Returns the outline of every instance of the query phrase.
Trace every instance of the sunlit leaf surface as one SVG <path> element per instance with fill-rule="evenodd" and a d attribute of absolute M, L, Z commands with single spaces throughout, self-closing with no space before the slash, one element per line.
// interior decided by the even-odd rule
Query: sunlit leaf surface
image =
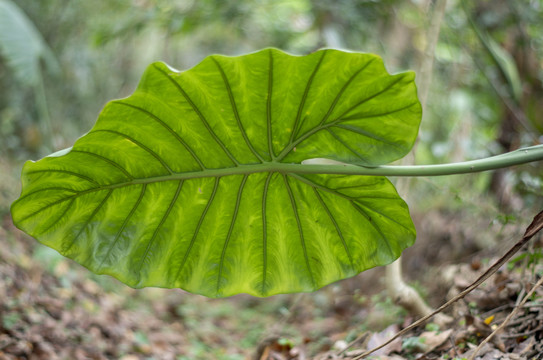
<path fill-rule="evenodd" d="M 367 165 L 385 164 L 406 155 L 416 138 L 421 114 L 412 72 L 388 75 L 379 56 L 323 49 L 308 56 L 292 56 L 272 49 L 237 57 L 210 56 L 189 71 L 179 72 L 161 63 L 150 64 L 133 96 L 108 103 L 92 130 L 77 141 L 70 150 L 24 165 L 22 196 L 11 206 L 15 224 L 40 241 L 97 273 L 109 274 L 134 287 L 152 286 L 181 288 L 216 298 L 244 292 L 259 296 L 301 291 L 310 291 L 376 266 L 390 263 L 414 241 L 415 231 L 406 205 L 385 177 L 308 174 L 281 170 L 280 164 L 297 163 L 310 158 L 326 158 Z"/>

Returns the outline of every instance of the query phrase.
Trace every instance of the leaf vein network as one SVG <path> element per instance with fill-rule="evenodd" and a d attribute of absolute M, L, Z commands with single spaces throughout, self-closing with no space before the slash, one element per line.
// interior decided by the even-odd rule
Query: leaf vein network
<path fill-rule="evenodd" d="M 261 156 L 255 149 L 249 139 L 241 121 L 240 117 L 230 84 L 224 70 L 220 64 L 214 56 L 210 59 L 212 59 L 216 65 L 220 73 L 226 88 L 237 125 L 244 140 L 246 144 L 255 157 L 262 163 L 266 161 L 261 157 Z"/>
<path fill-rule="evenodd" d="M 24 195 L 19 198 L 19 201 L 23 200 L 39 192 L 46 191 L 68 191 L 76 194 L 80 192 L 70 188 L 56 187 L 50 187 L 48 188 L 39 189 L 35 191 L 33 191 Z"/>
<path fill-rule="evenodd" d="M 220 179 L 220 177 L 216 177 L 213 189 L 210 197 L 200 217 L 196 227 L 194 231 L 189 245 L 186 250 L 183 258 L 174 279 L 177 280 L 179 277 L 184 267 L 195 242 L 200 230 L 201 226 L 216 195 Z"/>
<path fill-rule="evenodd" d="M 272 138 L 272 119 L 271 108 L 273 89 L 273 53 L 270 48 L 269 52 L 269 61 L 268 84 L 268 91 L 266 109 L 267 130 L 268 136 L 268 150 L 270 155 L 271 161 L 275 161 L 275 154 L 273 149 Z"/>
<path fill-rule="evenodd" d="M 367 162 L 366 158 L 357 151 L 350 146 L 333 131 L 328 127 L 324 128 L 326 130 L 342 145 L 348 150 L 355 155 L 364 162 L 368 163 Z"/>
<path fill-rule="evenodd" d="M 337 126 L 342 122 L 347 121 L 342 119 L 348 112 L 370 100 L 385 93 L 404 78 L 399 75 L 396 79 L 385 87 L 385 88 L 353 105 L 334 120 L 326 124 L 321 124 L 307 131 L 295 139 L 291 139 L 289 145 L 283 150 L 279 156 L 279 161 L 286 157 L 291 150 L 309 137 L 324 129 L 328 130 L 336 139 L 340 140 L 335 133 L 331 132 L 330 127 Z M 362 159 L 365 158 L 342 142 L 345 147 Z M 362 135 L 376 139 L 380 139 L 377 136 L 369 133 L 365 133 L 360 135 Z M 415 105 L 413 104 L 409 106 Z"/>
<path fill-rule="evenodd" d="M 93 130 L 90 134 L 94 133 L 95 134 L 99 132 L 104 132 L 114 134 L 124 138 L 131 142 L 142 149 L 147 152 L 158 161 L 161 165 L 170 175 L 174 173 L 173 171 L 165 162 L 160 156 L 147 146 L 128 135 L 118 131 L 109 129 L 99 129 L 97 130 Z"/>
<path fill-rule="evenodd" d="M 168 217 L 172 210 L 176 202 L 181 191 L 182 187 L 184 183 L 184 180 L 179 180 L 179 185 L 178 183 L 177 189 L 166 211 L 162 217 L 153 234 L 151 238 L 148 242 L 147 246 L 138 267 L 138 272 L 140 272 L 144 264 L 148 257 L 150 250 L 164 223 Z"/>
<path fill-rule="evenodd" d="M 109 256 L 113 248 L 114 248 L 118 241 L 126 226 L 129 222 L 142 200 L 146 191 L 147 184 L 142 184 L 142 188 L 139 196 L 136 202 L 127 216 L 124 220 L 122 225 L 118 231 L 112 243 L 109 247 L 107 252 L 103 257 L 97 269 L 101 269 L 105 261 Z"/>
<path fill-rule="evenodd" d="M 301 115 L 310 90 L 311 86 L 316 75 L 323 62 L 325 56 L 327 52 L 322 50 L 322 54 L 319 60 L 310 76 L 308 80 L 303 94 L 300 102 L 295 120 L 291 130 L 291 135 L 289 140 L 289 144 L 291 144 L 298 131 L 299 126 L 301 129 L 300 119 L 301 121 Z"/>
<path fill-rule="evenodd" d="M 233 156 L 219 137 L 215 133 L 212 129 L 209 123 L 197 106 L 188 95 L 181 85 L 169 76 L 163 70 L 159 68 L 155 65 L 154 68 L 164 75 L 177 89 L 193 109 L 196 113 L 208 131 L 215 141 L 221 148 L 224 152 L 236 166 L 240 166 L 240 162 Z"/>
<path fill-rule="evenodd" d="M 354 109 L 375 98 L 387 92 L 391 89 L 398 83 L 403 80 L 404 76 L 400 75 L 397 75 L 397 78 L 381 90 L 360 101 L 349 108 L 336 118 L 336 121 L 339 121 L 341 118 Z"/>
<path fill-rule="evenodd" d="M 220 292 L 220 282 L 222 277 L 222 273 L 224 264 L 224 260 L 226 255 L 226 251 L 229 243 L 238 214 L 243 191 L 246 181 L 249 175 L 247 173 L 243 178 L 239 187 L 236 202 L 232 216 L 232 218 L 227 235 L 225 240 L 220 258 L 218 278 L 217 279 L 217 287 L 216 291 L 218 295 Z"/>
<path fill-rule="evenodd" d="M 30 175 L 40 173 L 44 173 L 55 172 L 62 173 L 74 176 L 80 178 L 89 182 L 93 184 L 94 185 L 99 186 L 100 184 L 93 179 L 87 176 L 80 174 L 79 173 L 67 170 L 55 169 L 45 169 L 41 170 L 28 171 L 25 175 Z"/>
<path fill-rule="evenodd" d="M 286 175 L 282 174 L 285 185 L 291 204 L 297 225 L 298 230 L 303 251 L 305 262 L 309 274 L 314 288 L 317 288 L 316 283 L 314 277 L 309 261 L 306 244 L 301 223 L 298 212 L 296 202 Z"/>
<path fill-rule="evenodd" d="M 46 233 L 56 224 L 62 219 L 63 219 L 66 214 L 70 208 L 71 208 L 75 201 L 75 198 L 72 198 L 70 203 L 66 206 L 65 210 L 60 213 L 60 215 L 56 217 L 55 221 L 51 221 L 49 225 L 44 229 L 41 230 L 41 233 Z"/>
<path fill-rule="evenodd" d="M 268 253 L 267 255 L 268 250 L 267 237 L 267 195 L 268 193 L 270 180 L 274 173 L 273 172 L 269 172 L 264 186 L 262 200 L 262 212 L 263 234 L 263 269 L 262 284 L 261 293 L 265 294 L 266 283 L 267 275 L 267 268 L 268 264 L 267 259 Z"/>
<path fill-rule="evenodd" d="M 341 242 L 349 259 L 352 270 L 355 271 L 355 269 L 352 254 L 348 247 L 342 232 L 335 218 L 328 207 L 315 187 L 311 187 L 320 204 L 325 211 L 335 228 Z"/>
<path fill-rule="evenodd" d="M 202 171 L 206 169 L 203 163 L 190 146 L 180 137 L 178 133 L 171 128 L 167 123 L 149 111 L 135 105 L 127 103 L 123 101 L 115 101 L 114 104 L 124 105 L 125 106 L 130 107 L 141 112 L 145 114 L 149 117 L 154 120 L 174 136 L 177 141 L 187 150 L 198 164 Z"/>
<path fill-rule="evenodd" d="M 330 106 L 329 109 L 323 118 L 320 122 L 318 126 L 322 126 L 327 120 L 335 108 L 337 104 L 342 96 L 344 92 L 354 79 L 374 61 L 375 61 L 375 57 L 365 64 L 360 69 L 355 72 L 351 76 L 345 83 L 336 96 Z"/>
<path fill-rule="evenodd" d="M 364 209 L 361 208 L 359 203 L 353 200 L 352 199 L 351 204 L 364 218 L 366 218 L 368 223 L 378 232 L 386 246 L 390 256 L 394 257 L 394 252 L 393 252 L 387 237 L 377 225 L 371 219 L 371 218 Z"/>
<path fill-rule="evenodd" d="M 88 151 L 75 149 L 71 149 L 70 153 L 80 153 L 85 154 L 91 156 L 93 156 L 106 162 L 113 166 L 123 173 L 129 180 L 130 181 L 134 179 L 134 177 L 130 174 L 121 166 L 116 162 L 101 155 Z"/>
<path fill-rule="evenodd" d="M 90 223 L 96 214 L 97 214 L 107 201 L 111 195 L 114 189 L 110 189 L 106 195 L 102 200 L 98 206 L 94 209 L 90 216 L 87 220 L 74 238 L 73 238 L 68 246 L 62 246 L 62 252 L 65 253 L 69 251 L 73 245 L 81 235 L 86 228 Z"/>

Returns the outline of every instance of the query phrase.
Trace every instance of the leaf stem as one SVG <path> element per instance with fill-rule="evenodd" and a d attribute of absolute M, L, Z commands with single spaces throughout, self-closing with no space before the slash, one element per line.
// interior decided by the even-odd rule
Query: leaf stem
<path fill-rule="evenodd" d="M 312 160 L 312 164 L 303 164 L 303 166 L 311 167 L 313 171 L 297 171 L 305 173 L 316 173 L 366 175 L 391 176 L 441 176 L 480 172 L 499 169 L 531 162 L 543 160 L 543 144 L 519 149 L 503 154 L 482 159 L 456 163 L 432 165 L 422 165 L 400 166 L 387 165 L 372 167 L 367 167 L 349 164 L 338 163 L 333 165 L 327 164 L 325 165 L 316 163 L 321 159 L 316 159 Z"/>
<path fill-rule="evenodd" d="M 311 164 L 291 164 L 272 162 L 239 165 L 231 168 L 208 169 L 201 171 L 168 174 L 168 175 L 146 178 L 139 178 L 126 182 L 104 185 L 81 192 L 84 193 L 98 190 L 120 188 L 128 185 L 209 177 L 218 177 L 234 175 L 244 175 L 256 173 L 275 172 L 286 174 L 333 174 L 379 176 L 440 176 L 471 173 L 493 170 L 543 160 L 543 145 L 538 145 L 517 150 L 488 158 L 457 163 L 433 165 L 403 166 L 386 165 L 372 167 L 343 163 L 337 161 L 325 159 L 312 159 L 307 161 Z"/>

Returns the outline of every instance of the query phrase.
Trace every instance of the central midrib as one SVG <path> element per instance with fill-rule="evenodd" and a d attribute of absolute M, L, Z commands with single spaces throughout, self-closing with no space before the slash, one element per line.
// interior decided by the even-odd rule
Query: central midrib
<path fill-rule="evenodd" d="M 437 176 L 479 172 L 535 161 L 543 159 L 543 146 L 536 146 L 522 149 L 489 158 L 458 163 L 433 165 L 405 166 L 399 166 L 385 165 L 372 167 L 350 164 L 335 164 L 331 165 L 282 163 L 276 161 L 253 164 L 246 164 L 233 167 L 177 173 L 154 177 L 136 178 L 130 181 L 99 186 L 81 192 L 82 193 L 108 189 L 113 189 L 138 184 L 146 184 L 169 181 L 213 177 L 219 177 L 235 175 L 245 175 L 274 172 L 284 174 L 332 174 L 374 176 Z"/>
<path fill-rule="evenodd" d="M 300 174 L 341 174 L 364 175 L 376 175 L 371 173 L 382 167 L 369 168 L 353 165 L 314 165 L 288 164 L 276 162 L 262 162 L 264 163 L 240 165 L 233 167 L 214 169 L 208 169 L 199 171 L 176 173 L 161 176 L 141 178 L 136 178 L 130 181 L 106 185 L 101 185 L 98 189 L 112 189 L 137 184 L 145 184 L 177 180 L 182 180 L 212 177 L 220 177 L 234 175 L 248 175 L 258 173 L 262 173 L 275 172 L 285 174 L 293 173 Z"/>

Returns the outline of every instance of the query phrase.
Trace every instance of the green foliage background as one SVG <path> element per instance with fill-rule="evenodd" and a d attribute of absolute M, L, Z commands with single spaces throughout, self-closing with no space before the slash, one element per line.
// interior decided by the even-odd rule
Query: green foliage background
<path fill-rule="evenodd" d="M 295 54 L 304 54 L 326 47 L 372 52 L 382 56 L 389 72 L 411 69 L 418 72 L 424 52 L 434 2 L 429 0 L 228 0 L 222 1 L 200 0 L 0 0 L 15 3 L 30 20 L 47 45 L 59 66 L 58 73 L 40 61 L 45 98 L 40 100 L 36 88 L 21 81 L 0 50 L 0 215 L 5 219 L 9 213 L 9 205 L 20 193 L 19 178 L 23 162 L 71 146 L 78 137 L 90 130 L 103 106 L 111 99 L 125 97 L 133 92 L 146 66 L 153 61 L 164 61 L 179 69 L 187 69 L 213 53 L 236 55 L 274 46 Z M 543 130 L 543 0 L 484 0 L 475 2 L 448 0 L 435 55 L 434 72 L 417 148 L 416 163 L 435 163 L 477 158 L 540 142 Z M 420 284 L 424 285 L 425 265 L 429 262 L 452 258 L 471 250 L 503 244 L 519 232 L 507 233 L 509 224 L 525 225 L 522 215 L 529 218 L 543 206 L 541 164 L 537 163 L 493 174 L 415 180 L 408 194 L 401 194 L 409 203 L 418 231 L 417 243 L 408 251 L 403 264 L 408 270 L 418 271 Z M 240 346 L 251 349 L 267 331 L 266 325 L 288 311 L 292 297 L 280 296 L 261 303 L 246 298 L 240 307 L 234 302 L 182 298 L 178 293 L 170 293 L 170 299 L 189 331 L 182 332 L 193 346 L 191 358 L 235 358 L 219 355 L 217 347 L 203 344 L 202 340 L 221 332 L 229 347 L 239 347 L 240 343 L 226 336 L 235 332 L 221 321 L 226 315 L 237 314 L 248 335 Z M 11 258 L 29 264 L 38 262 L 50 267 L 68 289 L 73 288 L 70 280 L 79 272 L 52 251 L 35 243 L 31 257 L 17 253 Z M 108 279 L 94 276 L 104 289 L 123 291 L 125 302 L 150 303 L 165 294 L 157 290 L 133 292 Z M 337 288 L 334 284 L 303 300 L 304 306 L 313 302 L 314 316 L 317 320 L 324 310 L 337 305 Z M 379 281 L 366 282 L 355 279 L 341 283 L 343 291 L 361 302 L 367 288 L 379 288 Z M 21 241 L 0 227 L 0 242 L 4 256 Z M 522 95 L 515 100 L 515 77 L 506 72 L 515 66 Z M 393 313 L 388 308 L 373 312 L 375 322 Z M 171 320 L 168 311 L 153 309 L 148 312 Z M 325 325 L 319 322 L 312 331 L 318 335 Z M 50 120 L 51 138 L 47 136 L 46 117 Z M 435 273 L 427 273 L 431 281 L 435 281 Z M 478 36 L 473 23 L 484 36 Z M 381 298 L 374 303 L 387 304 Z M 255 319 L 262 322 L 253 327 Z M 503 50 L 496 52 L 496 44 Z"/>
<path fill-rule="evenodd" d="M 236 55 L 267 47 L 276 47 L 295 54 L 305 54 L 323 47 L 342 48 L 375 53 L 382 56 L 389 72 L 411 69 L 418 70 L 423 56 L 433 3 L 425 0 L 338 1 L 333 3 L 321 0 L 199 1 L 116 0 L 112 1 L 55 0 L 45 1 L 19 0 L 15 3 L 26 14 L 48 46 L 60 69 L 55 71 L 41 62 L 45 99 L 32 87 L 18 79 L 12 65 L 0 54 L 0 143 L 1 159 L 0 212 L 6 213 L 10 203 L 18 194 L 17 178 L 24 159 L 37 159 L 51 152 L 71 146 L 77 138 L 90 129 L 107 100 L 128 96 L 134 89 L 146 66 L 156 60 L 162 60 L 179 69 L 189 68 L 211 53 Z M 481 157 L 540 142 L 543 129 L 542 108 L 543 4 L 540 0 L 517 2 L 507 0 L 468 2 L 449 0 L 435 56 L 434 76 L 420 134 L 416 163 L 427 163 L 457 161 Z M 509 171 L 443 180 L 419 181 L 406 200 L 422 211 L 439 208 L 460 208 L 476 210 L 481 207 L 478 195 L 489 193 L 490 217 L 505 221 L 518 210 L 541 206 L 541 171 L 535 164 L 513 173 Z M 523 197 L 509 196 L 510 189 L 521 190 Z M 520 98 L 515 97 L 515 89 L 521 88 Z M 518 76 L 511 76 L 514 68 Z"/>

